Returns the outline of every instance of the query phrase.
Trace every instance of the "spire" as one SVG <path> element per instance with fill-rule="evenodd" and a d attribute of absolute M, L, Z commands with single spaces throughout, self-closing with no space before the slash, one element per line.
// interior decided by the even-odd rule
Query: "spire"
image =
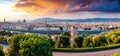
<path fill-rule="evenodd" d="M 4 17 L 4 22 L 5 24 L 6 20 Z"/>
<path fill-rule="evenodd" d="M 23 23 L 26 23 L 26 20 L 24 18 Z"/>

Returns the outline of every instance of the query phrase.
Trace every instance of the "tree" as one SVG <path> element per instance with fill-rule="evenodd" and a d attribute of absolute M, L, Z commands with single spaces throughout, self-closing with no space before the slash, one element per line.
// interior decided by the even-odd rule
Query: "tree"
<path fill-rule="evenodd" d="M 93 39 L 93 45 L 94 47 L 103 46 L 107 45 L 106 37 L 102 34 L 98 35 L 92 37 Z"/>
<path fill-rule="evenodd" d="M 115 44 L 120 43 L 120 36 L 116 38 L 113 43 Z"/>
<path fill-rule="evenodd" d="M 84 47 L 93 47 L 92 38 L 92 36 L 88 36 L 84 38 L 82 45 Z"/>
<path fill-rule="evenodd" d="M 4 54 L 2 45 L 0 45 L 0 56 L 6 56 Z"/>
<path fill-rule="evenodd" d="M 75 42 L 79 48 L 83 46 L 82 45 L 84 38 L 82 36 L 76 35 L 74 39 Z"/>
<path fill-rule="evenodd" d="M 103 45 L 107 45 L 107 41 L 105 35 L 105 33 L 101 33 L 100 35 L 99 33 L 99 37 L 98 35 L 99 40 L 102 44 Z"/>
<path fill-rule="evenodd" d="M 55 43 L 56 42 L 51 39 L 49 39 L 50 42 L 52 47 L 54 47 Z"/>
<path fill-rule="evenodd" d="M 107 44 L 109 45 L 113 44 L 114 36 L 115 38 L 114 31 L 116 30 L 113 30 L 109 32 L 104 36 L 106 36 Z"/>
<path fill-rule="evenodd" d="M 82 37 L 86 37 L 90 35 L 88 33 L 84 33 L 83 32 Z"/>
<path fill-rule="evenodd" d="M 48 38 L 39 37 L 39 36 L 35 38 L 29 38 L 28 40 L 24 41 L 23 40 L 20 44 L 20 55 L 23 56 L 52 56 L 51 47 L 50 42 L 46 39 Z"/>
<path fill-rule="evenodd" d="M 17 35 L 12 35 L 14 36 L 10 37 L 9 42 L 10 49 L 9 47 L 7 56 L 20 56 L 19 51 L 20 47 L 19 43 L 20 45 L 20 41 L 24 41 L 26 39 L 27 41 L 28 38 L 29 37 L 23 34 L 19 34 Z"/>
<path fill-rule="evenodd" d="M 61 47 L 60 46 L 60 37 L 58 35 L 54 35 L 53 38 L 53 40 L 55 43 L 54 47 L 57 48 Z"/>
<path fill-rule="evenodd" d="M 7 43 L 7 38 L 6 38 L 2 36 L 0 36 L 0 43 Z"/>
<path fill-rule="evenodd" d="M 70 36 L 70 32 L 65 32 L 61 33 L 61 35 L 63 35 Z"/>
<path fill-rule="evenodd" d="M 62 26 L 58 28 L 61 29 L 59 30 L 63 31 L 63 27 Z"/>
<path fill-rule="evenodd" d="M 62 46 L 60 47 L 66 47 L 64 48 L 69 47 L 70 43 L 70 37 L 69 36 L 65 36 L 61 35 L 59 36 L 60 38 L 60 43 Z"/>
<path fill-rule="evenodd" d="M 115 29 L 110 31 L 106 34 L 106 37 L 108 45 L 119 43 L 118 40 L 119 40 L 120 32 L 120 28 L 117 28 L 119 29 Z"/>
<path fill-rule="evenodd" d="M 8 56 L 52 56 L 51 45 L 48 38 L 45 36 L 40 36 L 33 34 L 17 34 L 19 35 L 15 35 L 11 37 L 9 42 L 10 46 L 9 50 L 8 51 Z"/>
<path fill-rule="evenodd" d="M 58 48 L 64 48 L 69 47 L 70 43 L 70 38 L 68 36 L 62 35 L 55 35 L 53 39 L 55 42 L 55 46 L 53 47 Z"/>
<path fill-rule="evenodd" d="M 5 35 L 11 36 L 13 34 L 9 32 L 11 31 L 0 31 L 0 35 L 4 36 Z"/>

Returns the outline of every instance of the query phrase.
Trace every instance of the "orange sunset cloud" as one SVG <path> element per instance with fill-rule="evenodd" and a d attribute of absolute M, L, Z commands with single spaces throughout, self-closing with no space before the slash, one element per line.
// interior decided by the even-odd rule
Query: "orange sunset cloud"
<path fill-rule="evenodd" d="M 15 5 L 15 8 L 17 8 L 24 11 L 35 14 L 39 14 L 50 13 L 57 13 L 66 12 L 70 12 L 80 10 L 80 8 L 86 8 L 87 6 L 90 7 L 88 5 L 93 1 L 91 0 L 84 0 L 86 1 L 80 0 L 18 0 Z"/>

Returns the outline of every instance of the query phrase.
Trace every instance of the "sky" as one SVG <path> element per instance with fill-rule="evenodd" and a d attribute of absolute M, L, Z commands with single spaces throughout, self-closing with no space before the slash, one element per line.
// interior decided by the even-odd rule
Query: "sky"
<path fill-rule="evenodd" d="M 78 19 L 95 18 L 120 18 L 120 0 L 0 0 L 0 21 L 3 21 L 4 17 L 7 21 L 17 21 L 18 19 L 21 20 L 25 19 L 28 20 L 33 20 L 39 18 L 49 18 L 66 19 Z"/>

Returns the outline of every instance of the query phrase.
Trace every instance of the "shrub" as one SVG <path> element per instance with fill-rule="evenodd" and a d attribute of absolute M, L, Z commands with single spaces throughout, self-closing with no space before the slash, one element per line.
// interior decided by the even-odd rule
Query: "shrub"
<path fill-rule="evenodd" d="M 54 47 L 57 48 L 68 48 L 70 45 L 70 38 L 68 36 L 62 35 L 56 35 L 58 36 L 54 36 L 53 41 L 54 39 L 55 43 Z"/>
<path fill-rule="evenodd" d="M 61 35 L 70 36 L 70 32 L 64 32 L 62 33 L 61 34 Z"/>
<path fill-rule="evenodd" d="M 53 48 L 52 50 L 56 52 L 89 52 L 96 51 L 107 50 L 111 49 L 118 48 L 120 47 L 120 44 L 116 44 L 114 45 L 106 46 L 96 47 L 92 47 L 80 48 Z"/>
<path fill-rule="evenodd" d="M 0 42 L 3 43 L 7 43 L 7 38 L 6 38 L 2 36 L 0 36 Z"/>
<path fill-rule="evenodd" d="M 49 39 L 50 42 L 52 47 L 54 47 L 55 43 L 56 42 L 51 39 Z"/>
<path fill-rule="evenodd" d="M 40 36 L 32 34 L 17 34 L 19 35 L 15 35 L 10 38 L 10 42 L 8 43 L 10 43 L 10 47 L 8 51 L 8 56 L 52 56 L 51 45 L 48 38 L 45 36 Z"/>
<path fill-rule="evenodd" d="M 83 46 L 82 45 L 84 38 L 78 35 L 76 35 L 74 39 L 75 42 L 79 48 Z"/>
<path fill-rule="evenodd" d="M 120 27 L 119 29 L 115 29 L 110 31 L 105 35 L 106 37 L 106 38 L 108 45 L 113 45 L 111 44 L 119 43 L 117 39 L 120 35 Z"/>
<path fill-rule="evenodd" d="M 93 46 L 92 41 L 92 36 L 88 36 L 84 38 L 82 45 L 84 47 L 92 47 Z"/>
<path fill-rule="evenodd" d="M 5 56 L 3 50 L 3 48 L 0 44 L 0 56 Z"/>

